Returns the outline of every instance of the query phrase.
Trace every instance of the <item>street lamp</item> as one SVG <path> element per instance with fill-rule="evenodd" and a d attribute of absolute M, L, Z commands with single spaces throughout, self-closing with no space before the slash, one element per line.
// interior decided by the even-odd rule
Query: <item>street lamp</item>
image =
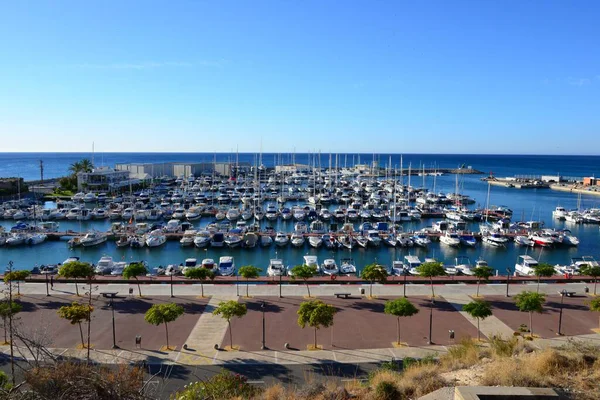
<path fill-rule="evenodd" d="M 562 336 L 563 334 L 561 333 L 562 321 L 563 308 L 564 298 L 567 293 L 568 292 L 564 289 L 559 293 L 561 294 L 561 298 L 559 315 L 558 330 L 557 335 Z"/>
<path fill-rule="evenodd" d="M 429 336 L 427 344 L 430 345 L 432 345 L 433 344 L 432 339 L 432 327 L 433 313 L 433 309 L 434 299 L 432 296 L 430 304 L 429 327 Z"/>
<path fill-rule="evenodd" d="M 407 276 L 409 272 L 407 268 L 403 267 L 404 282 L 403 287 L 403 297 L 406 298 L 406 292 Z"/>
<path fill-rule="evenodd" d="M 279 298 L 280 298 L 284 297 L 282 295 L 282 274 L 279 274 Z"/>
<path fill-rule="evenodd" d="M 506 289 L 506 297 L 509 297 L 509 285 L 511 270 L 508 266 L 506 269 L 507 274 Z"/>
<path fill-rule="evenodd" d="M 112 349 L 118 349 L 119 347 L 116 343 L 116 337 L 115 324 L 114 305 L 114 298 L 110 298 L 109 307 L 111 308 L 112 320 L 112 332 L 113 342 Z"/>
<path fill-rule="evenodd" d="M 262 343 L 261 350 L 265 350 L 266 349 L 265 338 L 265 301 L 262 301 L 260 308 L 261 308 L 262 314 Z"/>
<path fill-rule="evenodd" d="M 170 277 L 170 297 L 172 298 L 174 297 L 173 292 L 173 274 L 171 274 Z"/>
<path fill-rule="evenodd" d="M 48 272 L 47 274 L 46 272 L 45 276 L 46 292 L 47 292 L 46 296 L 50 296 L 49 291 Z"/>

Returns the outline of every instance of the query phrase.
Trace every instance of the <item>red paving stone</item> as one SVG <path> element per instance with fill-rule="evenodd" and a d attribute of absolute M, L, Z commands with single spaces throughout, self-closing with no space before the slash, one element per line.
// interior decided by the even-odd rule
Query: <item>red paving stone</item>
<path fill-rule="evenodd" d="M 157 350 L 166 343 L 164 325 L 157 326 L 151 325 L 144 321 L 144 313 L 154 304 L 172 301 L 183 306 L 186 313 L 176 321 L 168 325 L 169 331 L 169 344 L 181 347 L 203 311 L 209 299 L 200 299 L 193 297 L 179 297 L 173 298 L 156 296 L 140 298 L 122 296 L 115 300 L 115 321 L 117 345 L 124 349 L 135 349 L 135 335 L 142 335 L 142 345 L 143 349 Z M 46 329 L 46 336 L 53 340 L 49 347 L 66 348 L 75 348 L 81 341 L 78 326 L 58 317 L 57 310 L 62 306 L 77 300 L 83 302 L 83 298 L 76 299 L 73 295 L 32 296 L 28 295 L 19 298 L 24 310 L 18 316 L 24 330 Z M 91 342 L 96 349 L 108 349 L 112 347 L 112 318 L 107 299 L 101 298 L 94 302 L 95 309 L 92 315 L 91 336 Z M 84 338 L 86 338 L 87 327 L 84 323 Z"/>
<path fill-rule="evenodd" d="M 564 297 L 564 303 L 561 333 L 568 336 L 587 334 L 593 333 L 591 330 L 598 327 L 598 318 L 599 314 L 590 311 L 586 303 L 591 299 L 585 296 L 577 296 L 575 297 Z M 561 295 L 547 295 L 543 314 L 533 313 L 533 328 L 534 334 L 544 338 L 552 338 L 557 337 Z M 508 299 L 502 296 L 485 296 L 485 300 L 491 302 L 493 309 L 493 314 L 512 329 L 517 331 L 521 324 L 529 325 L 529 314 L 525 312 L 520 312 L 516 306 L 514 297 Z"/>
<path fill-rule="evenodd" d="M 384 297 L 374 300 L 357 298 L 343 299 L 321 296 L 319 299 L 338 308 L 333 327 L 320 329 L 317 334 L 317 342 L 325 349 L 362 349 L 391 347 L 396 338 L 396 318 L 383 313 L 384 302 L 394 297 Z M 267 302 L 265 315 L 266 325 L 266 346 L 272 349 L 283 349 L 286 342 L 294 349 L 305 350 L 307 345 L 313 343 L 314 330 L 308 327 L 303 329 L 297 325 L 297 312 L 300 303 L 307 299 L 296 297 L 287 297 L 282 299 L 270 297 L 257 297 L 249 299 L 240 299 L 249 306 L 247 316 L 232 321 L 233 344 L 249 351 L 260 350 L 262 335 L 262 320 L 260 304 L 263 299 Z M 477 333 L 476 328 L 442 298 L 437 297 L 433 311 L 433 343 L 443 345 L 459 341 L 465 336 L 475 337 Z M 429 325 L 429 300 L 425 297 L 408 297 L 421 311 L 411 318 L 401 318 L 401 340 L 414 347 L 427 344 Z M 448 333 L 450 329 L 455 330 L 455 340 L 451 342 Z M 229 345 L 228 333 L 224 338 L 222 345 Z"/>

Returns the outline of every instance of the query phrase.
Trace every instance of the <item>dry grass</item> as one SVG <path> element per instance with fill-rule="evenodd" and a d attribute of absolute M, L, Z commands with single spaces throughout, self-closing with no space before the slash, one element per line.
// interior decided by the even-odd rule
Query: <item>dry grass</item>
<path fill-rule="evenodd" d="M 467 368 L 476 364 L 484 357 L 487 356 L 488 351 L 479 345 L 481 344 L 476 341 L 468 338 L 461 341 L 461 343 L 448 348 L 448 352 L 440 357 L 440 366 L 445 371 L 450 371 L 460 369 Z"/>

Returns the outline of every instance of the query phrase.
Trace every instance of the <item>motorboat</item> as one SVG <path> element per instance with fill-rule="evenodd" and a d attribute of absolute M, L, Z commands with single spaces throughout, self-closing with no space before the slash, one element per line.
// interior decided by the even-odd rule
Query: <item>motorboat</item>
<path fill-rule="evenodd" d="M 107 275 L 111 274 L 112 270 L 113 270 L 114 266 L 113 258 L 109 256 L 104 256 L 100 258 L 100 259 L 97 263 L 94 272 L 99 275 Z"/>
<path fill-rule="evenodd" d="M 412 247 L 414 244 L 413 238 L 408 235 L 409 234 L 403 233 L 398 233 L 395 238 L 397 246 L 404 247 Z"/>
<path fill-rule="evenodd" d="M 245 248 L 254 248 L 258 242 L 259 239 L 257 234 L 253 232 L 246 232 L 243 237 L 242 240 L 242 246 Z"/>
<path fill-rule="evenodd" d="M 553 218 L 556 219 L 561 220 L 565 220 L 566 215 L 567 217 L 568 211 L 563 207 L 559 206 L 558 205 L 552 213 Z"/>
<path fill-rule="evenodd" d="M 515 275 L 528 276 L 533 276 L 535 273 L 535 269 L 539 263 L 535 259 L 528 255 L 519 255 L 518 261 L 515 265 Z"/>
<path fill-rule="evenodd" d="M 240 210 L 237 208 L 230 208 L 226 213 L 226 218 L 230 221 L 236 221 L 239 217 L 240 219 Z"/>
<path fill-rule="evenodd" d="M 301 247 L 304 245 L 305 241 L 305 239 L 304 234 L 296 232 L 295 232 L 291 235 L 290 240 L 292 246 L 297 247 Z"/>
<path fill-rule="evenodd" d="M 182 274 L 185 274 L 189 270 L 197 267 L 197 259 L 195 258 L 189 258 L 184 261 L 184 262 L 182 270 L 181 269 Z"/>
<path fill-rule="evenodd" d="M 127 263 L 125 262 L 115 262 L 110 273 L 110 275 L 114 276 L 118 276 L 122 275 L 124 270 L 127 266 Z"/>
<path fill-rule="evenodd" d="M 535 245 L 534 241 L 523 235 L 518 235 L 514 237 L 514 241 L 515 245 L 522 246 L 532 247 Z"/>
<path fill-rule="evenodd" d="M 309 236 L 308 241 L 309 241 L 309 245 L 314 248 L 318 248 L 323 244 L 323 240 L 322 236 L 318 235 L 311 235 L 313 236 Z"/>
<path fill-rule="evenodd" d="M 332 250 L 336 248 L 337 246 L 335 239 L 329 234 L 325 234 L 320 238 L 322 238 L 322 242 L 324 247 L 330 250 Z"/>
<path fill-rule="evenodd" d="M 210 258 L 207 258 L 202 260 L 201 265 L 202 268 L 205 268 L 214 272 L 215 272 L 216 268 L 217 268 L 216 264 L 214 260 Z"/>
<path fill-rule="evenodd" d="M 286 268 L 283 264 L 283 261 L 280 259 L 270 259 L 269 264 L 267 268 L 267 275 L 271 277 L 278 276 L 282 276 L 286 275 Z"/>
<path fill-rule="evenodd" d="M 381 238 L 379 235 L 379 231 L 375 230 L 368 230 L 366 236 L 367 242 L 368 240 L 368 245 L 374 247 L 379 247 L 381 243 Z"/>
<path fill-rule="evenodd" d="M 206 231 L 201 231 L 196 233 L 193 243 L 194 243 L 195 247 L 200 248 L 204 248 L 208 246 L 211 242 L 211 237 L 210 232 L 205 230 Z"/>
<path fill-rule="evenodd" d="M 167 276 L 176 276 L 181 274 L 181 271 L 180 266 L 173 264 L 171 264 L 166 267 L 164 275 Z"/>
<path fill-rule="evenodd" d="M 234 274 L 235 273 L 235 269 L 234 258 L 230 256 L 221 256 L 219 260 L 218 271 L 219 275 L 226 276 L 230 276 Z"/>
<path fill-rule="evenodd" d="M 341 246 L 351 250 L 356 242 L 352 235 L 348 234 L 342 234 L 337 237 L 337 240 L 340 245 Z M 361 236 L 361 239 L 363 244 L 364 245 L 360 247 L 366 247 L 367 242 L 365 238 Z"/>
<path fill-rule="evenodd" d="M 107 241 L 107 236 L 105 233 L 96 231 L 92 231 L 87 233 L 86 233 L 84 237 L 81 238 L 79 242 L 81 246 L 86 247 L 90 247 L 98 245 Z"/>
<path fill-rule="evenodd" d="M 346 258 L 341 260 L 341 264 L 339 268 L 339 273 L 343 275 L 356 275 L 357 270 L 355 265 L 353 259 L 349 258 Z"/>
<path fill-rule="evenodd" d="M 490 234 L 483 236 L 482 241 L 486 244 L 496 247 L 505 247 L 508 241 L 508 239 L 502 235 L 498 233 L 490 233 Z"/>
<path fill-rule="evenodd" d="M 271 236 L 266 234 L 261 234 L 260 237 L 259 242 L 261 247 L 268 247 L 272 245 L 273 241 L 273 240 Z"/>
<path fill-rule="evenodd" d="M 440 242 L 448 246 L 455 247 L 461 246 L 460 245 L 460 239 L 459 235 L 455 232 L 454 232 L 447 230 L 440 236 Z"/>
<path fill-rule="evenodd" d="M 455 258 L 455 267 L 454 265 L 455 270 L 461 274 L 466 275 L 474 275 L 473 266 L 469 258 L 470 257 L 463 256 L 459 256 Z"/>
<path fill-rule="evenodd" d="M 141 248 L 145 246 L 145 237 L 142 235 L 133 235 L 135 236 L 130 236 L 130 247 L 133 248 Z"/>
<path fill-rule="evenodd" d="M 554 246 L 555 242 L 554 238 L 552 236 L 548 235 L 541 231 L 538 231 L 529 236 L 529 239 L 533 241 L 535 245 L 537 245 L 543 247 L 550 247 Z"/>
<path fill-rule="evenodd" d="M 477 245 L 477 241 L 475 237 L 473 235 L 469 234 L 461 234 L 460 237 L 460 243 L 465 246 L 468 247 L 474 247 Z"/>
<path fill-rule="evenodd" d="M 225 236 L 224 243 L 230 248 L 234 248 L 239 247 L 242 243 L 242 239 L 240 235 L 236 233 L 230 233 Z"/>
<path fill-rule="evenodd" d="M 575 236 L 571 234 L 571 231 L 567 230 L 562 230 L 560 234 L 560 235 L 562 239 L 562 244 L 569 246 L 578 246 L 580 242 L 579 243 L 579 239 Z"/>
<path fill-rule="evenodd" d="M 286 246 L 289 242 L 289 238 L 285 233 L 281 232 L 277 232 L 274 241 L 277 246 L 280 247 Z"/>
<path fill-rule="evenodd" d="M 321 266 L 321 271 L 323 274 L 330 275 L 335 275 L 339 273 L 339 269 L 334 259 L 325 259 L 322 265 Z"/>
<path fill-rule="evenodd" d="M 163 230 L 156 229 L 147 234 L 145 242 L 147 247 L 157 247 L 163 245 L 166 241 L 166 235 L 161 231 Z"/>
<path fill-rule="evenodd" d="M 216 232 L 212 235 L 210 243 L 211 247 L 217 247 L 215 248 L 223 247 L 225 243 L 225 235 L 221 232 Z"/>
<path fill-rule="evenodd" d="M 361 235 L 357 235 L 354 239 L 355 243 L 359 246 L 363 248 L 365 248 L 367 247 L 369 242 L 367 238 L 365 236 Z"/>
<path fill-rule="evenodd" d="M 412 240 L 415 245 L 426 248 L 431 242 L 431 241 L 426 233 L 418 233 L 412 237 Z"/>
<path fill-rule="evenodd" d="M 59 228 L 59 223 L 54 221 L 44 221 L 46 222 L 42 222 L 39 224 L 41 231 L 49 233 L 54 232 L 58 232 Z"/>
<path fill-rule="evenodd" d="M 273 204 L 268 204 L 266 210 L 265 214 L 265 218 L 270 221 L 276 220 L 278 218 L 279 214 L 277 209 L 275 205 Z"/>
<path fill-rule="evenodd" d="M 418 268 L 422 263 L 418 256 L 411 255 L 406 255 L 404 258 L 404 263 L 403 263 L 406 270 L 412 275 L 420 275 Z"/>
<path fill-rule="evenodd" d="M 384 244 L 389 247 L 395 247 L 398 245 L 398 241 L 397 240 L 392 233 L 387 235 L 381 239 Z"/>
<path fill-rule="evenodd" d="M 47 239 L 47 235 L 43 233 L 35 233 L 31 234 L 28 234 L 25 243 L 29 245 L 34 245 L 39 244 L 43 242 Z"/>
<path fill-rule="evenodd" d="M 196 230 L 186 230 L 180 240 L 180 244 L 182 247 L 186 247 L 194 245 L 194 242 L 197 232 Z"/>

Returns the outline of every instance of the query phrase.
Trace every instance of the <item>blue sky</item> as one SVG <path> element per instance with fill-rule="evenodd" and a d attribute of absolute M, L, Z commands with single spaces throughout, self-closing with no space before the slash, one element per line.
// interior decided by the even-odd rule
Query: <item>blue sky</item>
<path fill-rule="evenodd" d="M 88 151 L 94 142 L 97 151 L 260 151 L 283 151 L 366 152 L 600 154 L 600 52 L 599 3 L 594 1 L 280 1 L 38 1 L 7 1 L 0 3 L 0 151 Z"/>

